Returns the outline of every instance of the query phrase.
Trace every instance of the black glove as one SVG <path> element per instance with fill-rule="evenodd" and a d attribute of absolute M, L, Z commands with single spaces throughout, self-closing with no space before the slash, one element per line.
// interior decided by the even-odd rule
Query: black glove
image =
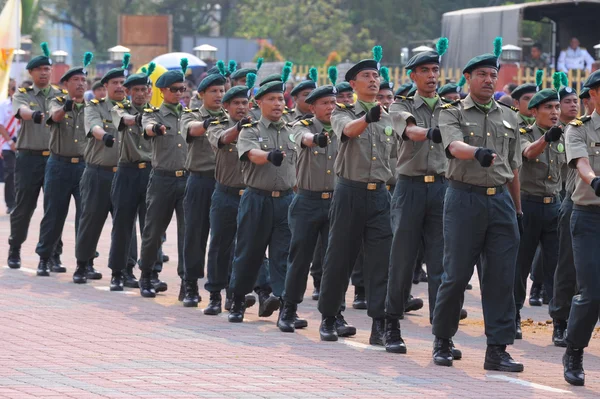
<path fill-rule="evenodd" d="M 35 124 L 41 124 L 43 119 L 43 113 L 40 111 L 35 111 L 32 115 L 32 119 Z"/>
<path fill-rule="evenodd" d="M 138 113 L 135 117 L 135 123 L 139 126 L 143 125 L 142 124 L 142 119 L 143 115 L 142 113 Z"/>
<path fill-rule="evenodd" d="M 480 147 L 476 150 L 476 151 L 474 155 L 475 159 L 479 162 L 482 167 L 490 167 L 494 158 L 493 157 L 494 152 L 491 150 L 486 148 Z"/>
<path fill-rule="evenodd" d="M 65 112 L 69 112 L 73 110 L 74 101 L 71 99 L 67 99 L 63 107 L 63 109 Z"/>
<path fill-rule="evenodd" d="M 365 122 L 370 123 L 379 121 L 381 117 L 381 113 L 382 109 L 381 104 L 377 104 L 377 105 L 370 109 L 367 113 L 365 118 Z"/>
<path fill-rule="evenodd" d="M 594 190 L 596 196 L 600 197 L 600 177 L 595 177 L 592 181 L 590 185 Z"/>
<path fill-rule="evenodd" d="M 558 126 L 554 126 L 548 130 L 544 135 L 544 138 L 546 142 L 553 142 L 558 141 L 563 133 L 563 129 Z"/>
<path fill-rule="evenodd" d="M 251 123 L 252 119 L 249 117 L 245 117 L 238 121 L 236 127 L 236 128 L 238 131 L 238 132 L 242 130 L 243 125 Z"/>
<path fill-rule="evenodd" d="M 523 219 L 523 214 L 521 213 L 517 213 L 517 219 L 518 229 L 521 236 L 522 236 L 524 232 Z"/>
<path fill-rule="evenodd" d="M 152 126 L 152 131 L 155 135 L 160 136 L 164 135 L 164 134 L 161 128 L 164 126 L 164 125 L 160 123 L 157 123 Z"/>
<path fill-rule="evenodd" d="M 283 161 L 284 155 L 280 150 L 276 149 L 277 150 L 273 150 L 268 153 L 267 160 L 273 164 L 275 166 L 281 166 L 281 165 Z"/>
<path fill-rule="evenodd" d="M 317 145 L 322 148 L 325 148 L 328 144 L 328 139 L 327 135 L 322 132 L 318 134 L 314 134 L 313 138 L 313 142 Z"/>
<path fill-rule="evenodd" d="M 435 143 L 441 143 L 442 141 L 441 133 L 439 127 L 434 127 L 436 128 L 429 128 L 427 132 L 427 138 Z"/>
<path fill-rule="evenodd" d="M 205 120 L 204 119 L 203 126 L 204 130 L 207 130 L 209 126 L 212 122 L 217 120 L 217 118 L 211 117 Z"/>
<path fill-rule="evenodd" d="M 106 147 L 112 147 L 114 143 L 115 139 L 114 136 L 113 136 L 109 134 L 105 134 L 102 138 L 102 140 L 104 143 Z"/>

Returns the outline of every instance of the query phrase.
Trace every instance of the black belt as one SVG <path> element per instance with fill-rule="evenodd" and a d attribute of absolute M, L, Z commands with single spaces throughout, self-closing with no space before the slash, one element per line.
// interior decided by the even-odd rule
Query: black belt
<path fill-rule="evenodd" d="M 369 191 L 373 191 L 381 189 L 386 187 L 385 183 L 381 182 L 370 182 L 372 183 L 359 182 L 347 179 L 340 177 L 338 177 L 338 182 L 342 183 L 341 184 L 355 188 L 364 189 Z"/>
<path fill-rule="evenodd" d="M 256 193 L 263 196 L 276 198 L 283 197 L 293 194 L 293 190 L 289 189 L 281 191 L 270 191 L 249 187 L 248 190 Z"/>
<path fill-rule="evenodd" d="M 232 187 L 221 184 L 217 182 L 215 186 L 215 190 L 223 192 L 229 194 L 233 195 L 240 196 L 244 193 L 245 189 L 245 187 L 241 188 Z"/>
<path fill-rule="evenodd" d="M 559 202 L 559 198 L 555 195 L 551 196 L 542 196 L 532 195 L 524 193 L 521 193 L 521 199 L 525 201 L 537 203 L 548 204 L 553 204 Z"/>
<path fill-rule="evenodd" d="M 83 163 L 84 159 L 83 160 L 83 156 L 75 156 L 71 157 L 63 156 L 52 153 L 50 157 L 51 158 L 55 160 L 67 163 L 74 164 Z"/>
<path fill-rule="evenodd" d="M 302 189 L 298 189 L 298 194 L 304 196 L 317 199 L 323 199 L 328 200 L 332 198 L 333 196 L 333 191 L 327 191 L 323 192 L 319 191 L 313 191 Z"/>
<path fill-rule="evenodd" d="M 190 171 L 189 173 L 194 176 L 198 177 L 209 178 L 214 178 L 215 176 L 215 171 L 213 170 L 209 171 Z"/>
<path fill-rule="evenodd" d="M 449 180 L 450 187 L 463 191 L 470 192 L 482 195 L 491 196 L 503 193 L 505 189 L 504 185 L 501 186 L 485 187 L 469 184 L 454 180 Z"/>
<path fill-rule="evenodd" d="M 126 162 L 119 162 L 118 165 L 119 168 L 124 167 L 122 168 L 142 169 L 150 168 L 152 163 L 143 161 L 141 162 L 134 162 L 130 163 Z"/>
<path fill-rule="evenodd" d="M 576 210 L 585 212 L 596 213 L 600 214 L 600 206 L 587 206 L 577 205 L 573 205 L 573 209 Z"/>
<path fill-rule="evenodd" d="M 428 175 L 414 176 L 410 176 L 399 174 L 397 180 L 417 182 L 420 183 L 426 183 L 443 182 L 447 179 L 443 176 L 439 175 Z"/>
<path fill-rule="evenodd" d="M 186 177 L 188 173 L 186 170 L 166 171 L 168 170 L 153 169 L 153 174 L 158 176 L 171 177 Z"/>
<path fill-rule="evenodd" d="M 17 149 L 17 152 L 26 155 L 45 156 L 49 156 L 50 154 L 50 150 L 35 150 L 21 149 Z"/>
<path fill-rule="evenodd" d="M 115 166 L 116 167 L 109 166 L 105 166 L 87 163 L 86 166 L 87 168 L 103 170 L 107 171 L 116 172 L 118 168 Z"/>

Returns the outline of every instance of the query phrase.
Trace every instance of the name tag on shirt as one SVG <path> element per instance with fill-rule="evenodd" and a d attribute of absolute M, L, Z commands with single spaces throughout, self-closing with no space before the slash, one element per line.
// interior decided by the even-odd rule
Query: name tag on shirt
<path fill-rule="evenodd" d="M 591 142 L 590 146 L 593 147 L 600 147 L 600 142 Z"/>

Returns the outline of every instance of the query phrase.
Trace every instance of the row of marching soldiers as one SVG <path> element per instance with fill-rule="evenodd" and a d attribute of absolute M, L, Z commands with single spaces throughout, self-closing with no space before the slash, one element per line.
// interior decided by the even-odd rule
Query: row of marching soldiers
<path fill-rule="evenodd" d="M 230 322 L 242 322 L 247 308 L 254 305 L 253 288 L 259 293 L 259 316 L 268 317 L 279 309 L 278 328 L 285 333 L 308 326 L 296 313 L 304 295 L 311 263 L 323 262 L 317 304 L 322 317 L 319 336 L 326 342 L 357 333 L 343 318 L 345 292 L 358 259 L 363 259 L 366 307 L 373 324 L 369 342 L 395 354 L 408 352 L 399 327 L 404 314 L 413 305 L 409 287 L 420 251 L 427 266 L 430 321 L 433 329 L 433 363 L 447 367 L 463 356 L 453 342 L 463 311 L 464 292 L 476 266 L 480 283 L 487 344 L 484 369 L 521 372 L 524 366 L 509 355 L 505 348 L 521 337 L 520 314 L 524 302 L 527 277 L 537 248 L 541 248 L 546 290 L 554 294 L 549 309 L 554 321 L 553 343 L 567 348 L 563 358 L 565 379 L 573 385 L 584 385 L 583 350 L 588 344 L 600 310 L 595 233 L 600 221 L 600 115 L 600 71 L 590 75 L 580 96 L 587 104 L 587 116 L 576 119 L 577 112 L 560 112 L 563 101 L 577 102 L 577 95 L 560 74 L 554 76 L 554 89 L 541 89 L 541 73 L 536 84 L 520 85 L 512 94 L 516 108 L 494 101 L 502 39 L 495 40 L 493 53 L 473 57 L 464 68 L 461 82 L 438 88 L 439 64 L 449 42 L 442 37 L 435 50 L 415 55 L 406 66 L 413 84 L 401 87 L 393 94 L 386 67 L 381 67 L 382 48 L 375 46 L 372 59 L 361 60 L 346 72 L 344 82 L 337 85 L 337 69 L 328 70 L 332 85 L 318 86 L 315 71 L 292 91 L 298 108 L 286 110 L 283 92 L 292 67 L 287 62 L 280 74 L 266 76 L 255 91 L 257 69 L 240 69 L 220 62 L 198 86 L 198 107 L 183 110 L 179 102 L 184 91 L 187 60 L 182 60 L 182 69 L 165 72 L 155 81 L 164 101 L 158 109 L 149 105 L 152 65 L 146 73 L 127 75 L 128 55 L 122 67 L 110 70 L 102 79 L 108 98 L 83 103 L 86 69 L 93 56 L 86 52 L 83 66 L 70 69 L 61 79 L 66 90 L 58 91 L 49 84 L 51 61 L 48 48 L 27 65 L 35 85 L 14 95 L 14 110 L 23 123 L 17 145 L 17 207 L 11 216 L 9 267 L 20 268 L 20 252 L 41 186 L 44 190 L 44 215 L 40 231 L 38 276 L 67 271 L 55 260 L 71 196 L 76 200 L 76 267 L 72 281 L 82 284 L 99 273 L 91 265 L 107 214 L 114 216 L 110 251 L 111 291 L 137 286 L 144 298 L 168 289 L 155 266 L 162 239 L 175 211 L 178 235 L 178 273 L 182 280 L 179 298 L 187 307 L 197 307 L 208 247 L 206 290 L 211 294 L 204 314 L 221 314 L 223 289 Z M 137 217 L 142 233 L 139 282 L 126 265 Z M 463 100 L 458 93 L 466 81 L 470 91 Z M 566 178 L 561 176 L 564 165 L 570 166 Z"/>

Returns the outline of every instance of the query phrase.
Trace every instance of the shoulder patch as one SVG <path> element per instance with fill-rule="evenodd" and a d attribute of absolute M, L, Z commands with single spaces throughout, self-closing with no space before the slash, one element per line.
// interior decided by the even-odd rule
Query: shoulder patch
<path fill-rule="evenodd" d="M 497 104 L 501 105 L 510 109 L 515 112 L 518 112 L 518 108 L 515 107 L 504 103 L 499 101 L 497 101 Z"/>
<path fill-rule="evenodd" d="M 520 128 L 519 130 L 521 134 L 525 134 L 531 132 L 532 130 L 532 128 L 531 127 L 527 127 L 525 128 Z"/>
<path fill-rule="evenodd" d="M 341 109 L 353 109 L 354 107 L 354 105 L 348 105 L 341 103 L 336 103 L 337 107 Z"/>
<path fill-rule="evenodd" d="M 249 128 L 254 126 L 258 124 L 258 121 L 252 121 L 252 122 L 242 125 L 243 128 Z"/>
<path fill-rule="evenodd" d="M 300 120 L 300 123 L 305 126 L 309 126 L 313 124 L 313 121 L 310 119 L 303 119 L 305 120 Z"/>
<path fill-rule="evenodd" d="M 200 111 L 199 110 L 199 108 L 185 108 L 184 107 L 183 112 L 187 113 L 196 112 Z"/>
<path fill-rule="evenodd" d="M 569 125 L 576 126 L 581 126 L 585 123 L 591 120 L 591 116 L 585 116 L 574 120 L 569 123 Z"/>

